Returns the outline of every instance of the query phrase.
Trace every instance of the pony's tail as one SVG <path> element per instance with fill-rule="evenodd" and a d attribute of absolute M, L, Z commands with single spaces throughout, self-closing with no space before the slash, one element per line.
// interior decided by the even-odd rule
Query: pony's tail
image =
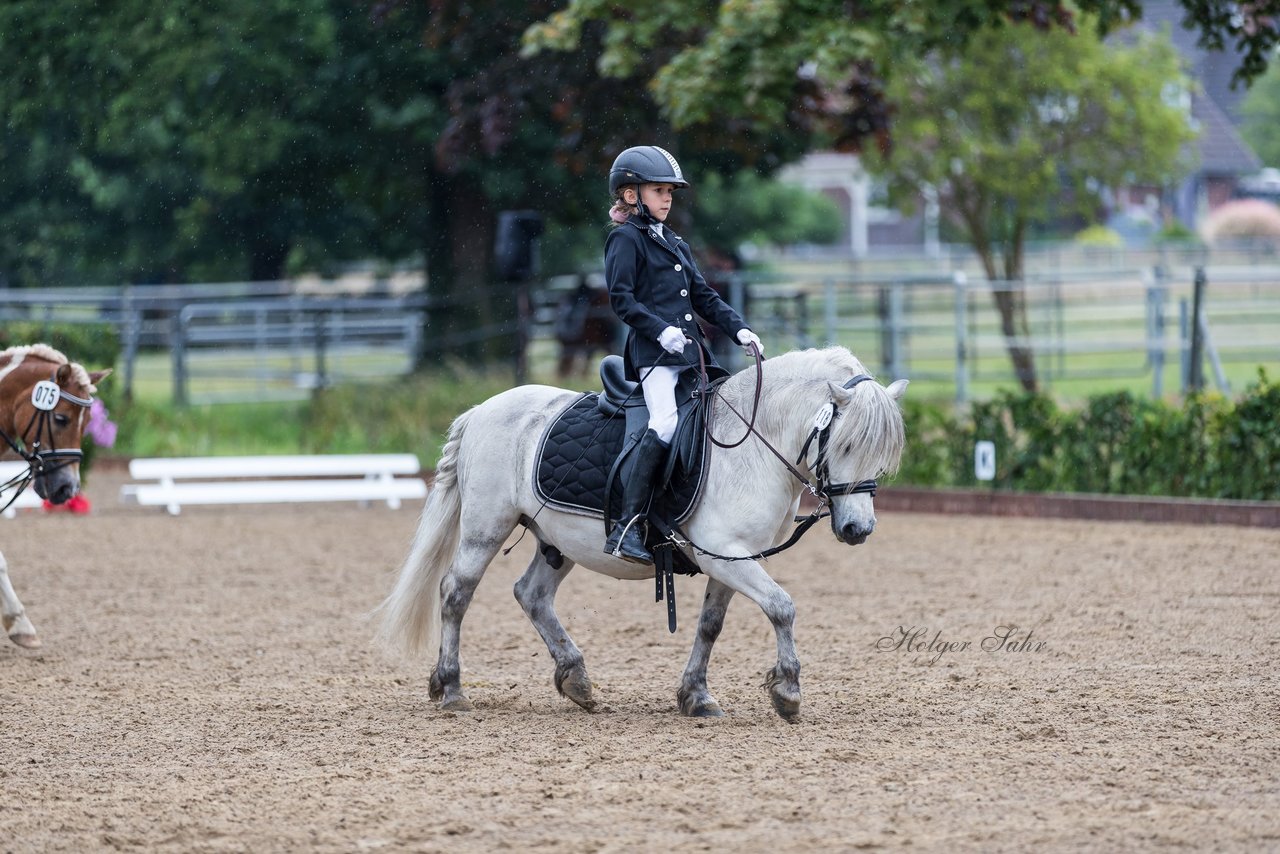
<path fill-rule="evenodd" d="M 470 414 L 469 410 L 453 422 L 437 468 L 430 494 L 421 516 L 413 545 L 402 567 L 394 589 L 375 611 L 380 618 L 377 636 L 379 641 L 391 650 L 410 657 L 433 653 L 440 635 L 440 582 L 452 563 L 459 544 L 459 525 L 461 504 L 457 470 L 461 442 Z"/>

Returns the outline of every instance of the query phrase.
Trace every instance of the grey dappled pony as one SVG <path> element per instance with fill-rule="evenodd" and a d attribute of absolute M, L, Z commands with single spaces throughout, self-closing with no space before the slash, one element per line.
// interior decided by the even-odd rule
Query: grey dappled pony
<path fill-rule="evenodd" d="M 528 568 L 515 585 L 515 595 L 555 659 L 555 685 L 561 693 L 589 712 L 597 706 L 581 653 L 553 610 L 556 590 L 575 564 L 620 579 L 652 580 L 654 569 L 605 555 L 601 520 L 541 507 L 532 487 L 537 446 L 548 424 L 579 393 L 532 384 L 506 391 L 469 410 L 454 421 L 411 549 L 392 592 L 379 607 L 381 640 L 407 654 L 428 654 L 438 646 L 438 658 L 429 683 L 430 696 L 450 711 L 473 708 L 460 681 L 459 642 L 461 621 L 484 571 L 517 525 L 525 524 L 541 543 L 553 545 L 566 559 L 560 569 L 553 568 L 538 548 Z M 867 371 L 844 347 L 786 353 L 765 362 L 756 430 L 788 460 L 798 459 L 819 410 L 833 402 L 838 413 L 831 426 L 828 454 L 831 481 L 860 482 L 897 470 L 904 443 L 904 426 L 897 402 L 908 384 L 902 379 L 886 388 L 871 380 L 845 389 L 844 383 Z M 722 556 L 754 555 L 787 539 L 805 486 L 754 436 L 733 449 L 713 449 L 700 501 L 682 527 L 692 541 Z M 756 560 L 725 561 L 685 549 L 709 579 L 694 643 L 677 695 L 683 715 L 717 716 L 723 713 L 706 686 L 706 668 L 732 595 L 740 592 L 761 607 L 776 632 L 777 660 L 765 678 L 774 708 L 784 719 L 795 719 L 800 707 L 799 664 L 793 638 L 793 601 Z M 876 525 L 871 494 L 836 495 L 831 504 L 831 527 L 838 540 L 850 544 L 861 543 Z M 749 417 L 756 384 L 755 370 L 749 369 L 730 378 L 721 388 L 723 399 Z M 720 441 L 736 441 L 747 428 L 719 399 L 708 421 Z M 797 467 L 812 478 L 815 450 Z"/>

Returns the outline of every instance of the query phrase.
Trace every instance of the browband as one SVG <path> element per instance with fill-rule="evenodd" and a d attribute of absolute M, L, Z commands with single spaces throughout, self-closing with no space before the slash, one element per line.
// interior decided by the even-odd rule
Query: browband
<path fill-rule="evenodd" d="M 846 389 L 851 389 L 860 383 L 872 379 L 871 375 L 860 374 L 853 377 L 842 386 Z"/>

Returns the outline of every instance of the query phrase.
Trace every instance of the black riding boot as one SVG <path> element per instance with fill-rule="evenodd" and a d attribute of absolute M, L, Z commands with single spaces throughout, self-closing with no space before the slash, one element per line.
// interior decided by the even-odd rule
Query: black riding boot
<path fill-rule="evenodd" d="M 652 493 L 654 476 L 666 456 L 668 446 L 661 441 L 655 431 L 649 428 L 641 438 L 634 452 L 635 459 L 630 476 L 624 486 L 621 517 L 614 526 L 606 541 L 604 552 L 631 562 L 644 564 L 653 563 L 653 555 L 645 548 L 643 518 Z"/>

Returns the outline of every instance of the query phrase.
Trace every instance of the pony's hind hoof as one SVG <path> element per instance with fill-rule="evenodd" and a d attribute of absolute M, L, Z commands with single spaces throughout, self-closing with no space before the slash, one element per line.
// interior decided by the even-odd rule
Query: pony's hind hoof
<path fill-rule="evenodd" d="M 42 642 L 35 634 L 25 633 L 14 633 L 9 635 L 10 640 L 15 644 L 20 647 L 28 649 L 38 649 L 43 646 Z"/>
<path fill-rule="evenodd" d="M 474 711 L 474 706 L 470 700 L 465 696 L 454 696 L 442 701 L 439 707 L 441 711 L 456 712 L 467 712 Z"/>
<path fill-rule="evenodd" d="M 725 714 L 718 703 L 704 688 L 692 689 L 682 686 L 677 693 L 677 700 L 681 714 L 688 717 L 699 718 L 716 718 L 721 717 Z"/>

